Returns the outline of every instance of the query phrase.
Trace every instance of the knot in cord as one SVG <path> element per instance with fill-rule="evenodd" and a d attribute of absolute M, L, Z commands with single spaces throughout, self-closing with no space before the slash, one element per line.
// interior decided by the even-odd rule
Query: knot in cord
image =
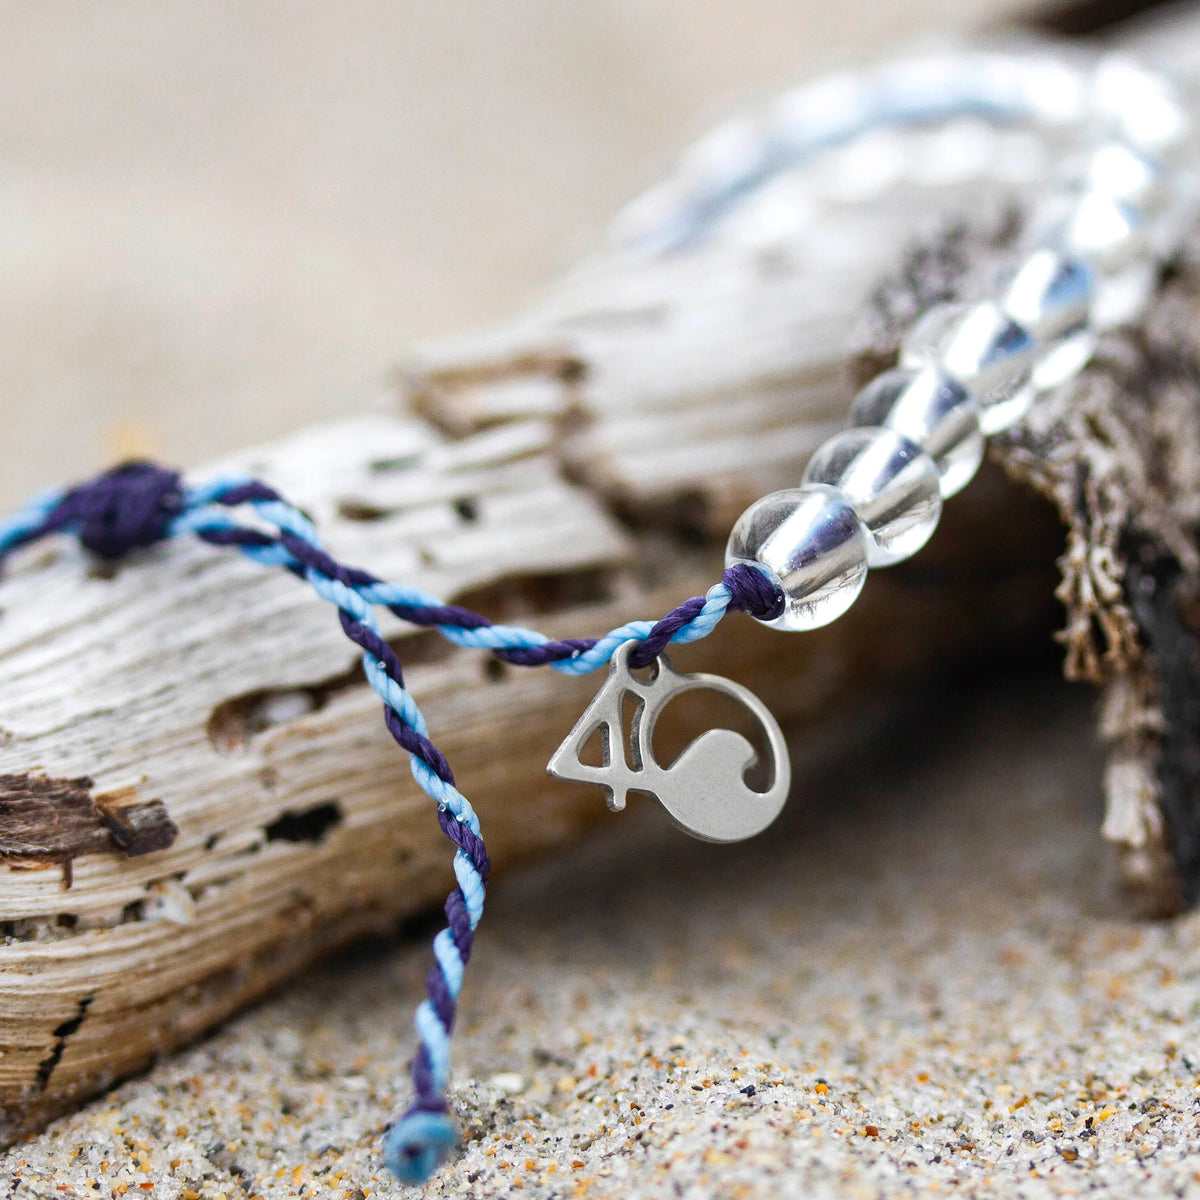
<path fill-rule="evenodd" d="M 166 538 L 173 518 L 183 509 L 183 498 L 180 474 L 146 462 L 134 461 L 119 465 L 68 492 L 50 515 L 48 524 L 56 528 L 77 529 L 80 541 L 91 552 L 104 558 L 117 559 L 133 549 L 147 547 Z"/>
<path fill-rule="evenodd" d="M 780 616 L 784 609 L 785 597 L 781 587 L 761 569 L 746 563 L 738 563 L 726 568 L 721 580 L 731 591 L 730 609 L 743 611 L 760 621 L 771 621 Z"/>

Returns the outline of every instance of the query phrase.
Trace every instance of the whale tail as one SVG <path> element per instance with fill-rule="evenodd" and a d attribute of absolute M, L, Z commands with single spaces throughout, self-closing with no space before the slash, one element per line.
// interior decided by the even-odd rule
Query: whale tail
<path fill-rule="evenodd" d="M 634 675 L 626 660 L 636 642 L 630 641 L 618 648 L 611 661 L 609 677 L 547 765 L 554 778 L 605 787 L 610 810 L 623 809 L 628 791 L 646 792 L 658 799 L 674 822 L 685 831 L 704 840 L 727 842 L 751 837 L 765 829 L 780 812 L 791 785 L 786 743 L 772 715 L 750 691 L 722 677 L 705 674 L 684 675 L 676 672 L 663 654 L 656 661 L 653 677 L 645 682 Z M 760 757 L 746 737 L 730 729 L 709 729 L 691 742 L 669 767 L 663 768 L 653 752 L 653 737 L 656 720 L 671 699 L 683 692 L 708 689 L 734 698 L 754 715 L 766 736 L 773 781 L 765 792 L 756 791 L 746 783 L 746 772 Z M 601 765 L 584 764 L 581 752 L 598 729 L 602 737 Z M 636 700 L 627 753 L 621 712 L 626 696 Z"/>

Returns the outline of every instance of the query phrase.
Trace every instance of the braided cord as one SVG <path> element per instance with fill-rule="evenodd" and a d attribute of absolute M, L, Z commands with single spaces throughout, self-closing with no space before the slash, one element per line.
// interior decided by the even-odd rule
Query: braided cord
<path fill-rule="evenodd" d="M 121 466 L 75 488 L 43 495 L 0 525 L 0 566 L 11 550 L 54 532 L 74 533 L 93 552 L 111 558 L 167 538 L 191 534 L 212 545 L 232 547 L 259 564 L 289 570 L 336 608 L 344 634 L 361 649 L 365 678 L 383 702 L 386 729 L 407 754 L 416 784 L 436 803 L 441 830 L 455 846 L 453 865 L 457 885 L 445 901 L 446 926 L 433 939 L 434 964 L 425 977 L 426 994 L 413 1019 L 420 1044 L 412 1062 L 413 1101 L 387 1132 L 383 1153 L 389 1166 L 403 1182 L 415 1184 L 426 1181 L 455 1146 L 456 1134 L 448 1113 L 449 1048 L 465 969 L 482 912 L 490 865 L 476 812 L 456 786 L 449 764 L 429 738 L 425 719 L 405 687 L 399 656 L 383 636 L 373 610 L 382 606 L 410 624 L 432 627 L 457 646 L 487 650 L 505 662 L 526 666 L 549 665 L 566 674 L 582 675 L 604 666 L 623 642 L 640 642 L 628 660 L 635 666 L 649 665 L 669 643 L 695 641 L 708 635 L 729 610 L 743 610 L 766 620 L 778 615 L 784 601 L 776 585 L 754 567 L 734 566 L 705 595 L 689 599 L 656 622 L 632 621 L 599 638 L 555 640 L 520 626 L 494 625 L 479 614 L 337 562 L 325 550 L 310 519 L 266 484 L 249 478 L 224 478 L 185 488 L 177 474 L 142 462 Z M 231 509 L 247 507 L 257 519 L 253 525 L 237 521 Z"/>
<path fill-rule="evenodd" d="M 45 535 L 52 530 L 47 526 L 51 516 L 59 505 L 65 493 L 59 490 L 43 492 L 0 524 L 0 561 L 17 548 Z"/>
<path fill-rule="evenodd" d="M 500 660 L 519 666 L 549 666 L 566 675 L 585 675 L 607 664 L 619 646 L 632 639 L 642 643 L 629 659 L 635 669 L 649 665 L 670 643 L 686 643 L 706 638 L 730 609 L 745 611 L 761 619 L 771 620 L 783 608 L 779 588 L 755 567 L 734 566 L 702 597 L 692 597 L 657 622 L 631 621 L 598 638 L 553 640 L 527 627 L 494 624 L 471 610 L 448 604 L 416 588 L 383 581 L 363 570 L 340 567 L 321 549 L 310 521 L 261 481 L 242 478 L 222 478 L 187 490 L 183 512 L 171 522 L 169 534 L 194 533 L 208 541 L 244 545 L 243 530 L 224 510 L 247 504 L 261 519 L 283 531 L 268 554 L 256 553 L 255 558 L 299 573 L 302 567 L 341 572 L 339 578 L 368 604 L 385 607 L 407 623 L 433 628 L 458 647 L 487 650 Z"/>

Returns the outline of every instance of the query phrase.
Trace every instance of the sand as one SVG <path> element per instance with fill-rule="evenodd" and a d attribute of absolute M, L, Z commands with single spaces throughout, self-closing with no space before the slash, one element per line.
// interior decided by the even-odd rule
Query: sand
<path fill-rule="evenodd" d="M 976 698 L 951 717 L 915 714 L 892 742 L 849 767 L 807 782 L 781 830 L 734 850 L 684 841 L 649 811 L 613 819 L 612 831 L 568 858 L 498 881 L 470 969 L 456 1051 L 455 1101 L 466 1140 L 461 1154 L 426 1188 L 428 1196 L 854 1198 L 935 1194 L 1011 1197 L 1200 1195 L 1197 1117 L 1200 1054 L 1200 915 L 1152 924 L 1133 918 L 1116 894 L 1097 824 L 1098 771 L 1088 692 L 1041 679 Z M 4 1196 L 327 1197 L 345 1200 L 417 1194 L 391 1181 L 376 1155 L 384 1124 L 405 1101 L 410 1009 L 418 997 L 431 927 L 339 959 L 196 1046 L 0 1158 Z"/>

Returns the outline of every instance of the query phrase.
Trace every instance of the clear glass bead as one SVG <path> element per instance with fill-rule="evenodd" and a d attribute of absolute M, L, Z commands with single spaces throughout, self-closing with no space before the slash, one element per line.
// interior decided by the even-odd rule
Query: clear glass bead
<path fill-rule="evenodd" d="M 722 192 L 730 188 L 744 185 L 747 179 L 755 177 L 763 169 L 764 139 L 762 130 L 749 117 L 731 118 L 714 128 L 688 149 L 682 157 L 678 171 L 689 189 L 705 194 Z"/>
<path fill-rule="evenodd" d="M 1008 281 L 1002 294 L 1001 307 L 1043 346 L 1086 325 L 1096 274 L 1083 259 L 1068 257 L 1052 249 L 1043 248 L 1033 251 L 1017 268 Z"/>
<path fill-rule="evenodd" d="M 1158 154 L 1171 153 L 1187 140 L 1190 132 L 1188 118 L 1173 87 L 1163 77 L 1148 70 L 1136 62 L 1118 55 L 1111 55 L 1097 65 L 1092 78 L 1089 97 L 1093 111 L 1112 126 L 1120 135 L 1142 150 Z"/>
<path fill-rule="evenodd" d="M 1004 60 L 1016 74 L 1015 88 L 1023 105 L 1029 108 L 1040 122 L 1059 128 L 1079 123 L 1084 117 L 1090 100 L 1088 83 L 1074 65 L 1052 55 L 1013 58 L 1004 55 Z"/>
<path fill-rule="evenodd" d="M 1083 258 L 1102 275 L 1113 274 L 1139 260 L 1144 261 L 1152 252 L 1147 219 L 1131 206 L 1101 193 L 1090 191 L 1080 194 L 1063 197 L 1053 206 L 1040 224 L 1038 242 L 1071 257 Z"/>
<path fill-rule="evenodd" d="M 1104 330 L 1127 323 L 1140 313 L 1153 293 L 1157 272 L 1152 225 L 1146 217 L 1129 205 L 1094 191 L 1072 198 L 1067 196 L 1043 225 L 1038 239 L 1046 246 L 1066 255 L 1085 259 L 1096 271 L 1089 317 L 1093 329 Z"/>
<path fill-rule="evenodd" d="M 770 132 L 774 142 L 793 155 L 810 154 L 837 144 L 853 136 L 874 120 L 876 111 L 873 95 L 859 75 L 850 71 L 829 75 L 784 93 L 775 103 L 771 111 Z"/>
<path fill-rule="evenodd" d="M 1092 325 L 1096 330 L 1103 331 L 1131 323 L 1143 312 L 1154 292 L 1158 276 L 1158 265 L 1152 261 L 1132 262 L 1123 269 L 1101 276 L 1098 282 L 1091 312 Z"/>
<path fill-rule="evenodd" d="M 927 542 L 938 522 L 942 505 L 938 471 L 932 457 L 904 435 L 889 429 L 876 427 L 849 429 L 826 442 L 811 459 L 804 475 L 804 482 L 830 485 L 841 491 L 852 504 L 868 535 L 868 566 L 887 566 L 912 555 Z"/>
<path fill-rule="evenodd" d="M 1093 325 L 1088 325 L 1058 339 L 1036 362 L 1032 376 L 1032 386 L 1036 393 L 1057 387 L 1078 374 L 1090 361 L 1096 349 L 1098 337 Z"/>
<path fill-rule="evenodd" d="M 1096 296 L 1098 281 L 1096 273 L 1083 259 L 1070 257 L 1049 248 L 1041 248 L 1032 252 L 1016 269 L 1003 287 L 1001 308 L 1032 334 L 1037 346 L 1031 377 L 1034 390 L 1041 390 L 1056 386 L 1078 372 L 1091 356 L 1096 340 L 1088 325 L 1092 304 Z"/>
<path fill-rule="evenodd" d="M 942 304 L 934 307 L 915 323 L 901 346 L 900 366 L 910 368 L 934 363 L 972 395 L 981 406 L 981 426 L 985 435 L 1008 428 L 1028 412 L 1034 393 L 1027 387 L 1037 345 L 1026 329 L 991 301 L 974 304 Z"/>
<path fill-rule="evenodd" d="M 984 444 L 979 403 L 959 384 L 934 366 L 917 369 L 896 369 L 883 373 L 859 393 L 850 409 L 850 424 L 855 427 L 883 426 L 898 432 L 921 447 L 933 458 L 939 473 L 941 495 L 947 498 L 962 489 L 975 474 L 982 459 Z"/>
<path fill-rule="evenodd" d="M 1159 211 L 1169 198 L 1166 171 L 1158 160 L 1121 141 L 1106 141 L 1090 153 L 1079 172 L 1080 184 L 1085 191 L 1105 196 L 1149 214 Z"/>
<path fill-rule="evenodd" d="M 799 631 L 814 629 L 833 621 L 850 607 L 862 588 L 867 573 L 868 537 L 849 500 L 835 487 L 813 484 L 769 494 L 756 502 L 739 518 L 731 533 L 726 552 L 726 566 L 745 562 L 762 568 L 781 586 L 786 598 L 783 614 L 765 623 L 782 630 Z"/>

